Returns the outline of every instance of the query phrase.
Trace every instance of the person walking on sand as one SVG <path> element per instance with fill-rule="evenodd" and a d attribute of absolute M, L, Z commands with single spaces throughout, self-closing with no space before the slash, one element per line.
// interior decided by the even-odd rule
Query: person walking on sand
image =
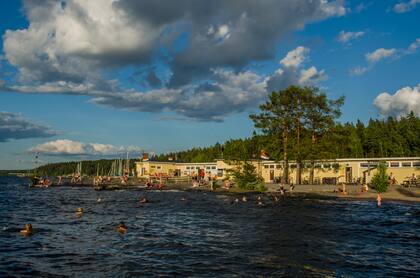
<path fill-rule="evenodd" d="M 377 197 L 377 206 L 380 207 L 381 207 L 381 199 L 382 201 L 381 196 L 378 192 Z"/>

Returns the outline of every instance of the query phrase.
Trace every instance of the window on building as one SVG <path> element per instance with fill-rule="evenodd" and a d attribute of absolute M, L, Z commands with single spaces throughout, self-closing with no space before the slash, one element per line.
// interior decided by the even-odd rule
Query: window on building
<path fill-rule="evenodd" d="M 206 169 L 209 170 L 210 168 L 210 166 L 206 166 Z"/>
<path fill-rule="evenodd" d="M 264 168 L 267 169 L 270 167 L 268 165 L 264 165 Z"/>
<path fill-rule="evenodd" d="M 161 169 L 161 166 L 157 166 L 157 169 Z"/>
<path fill-rule="evenodd" d="M 323 166 L 320 164 L 316 164 L 315 163 L 314 168 L 321 168 Z"/>
<path fill-rule="evenodd" d="M 369 168 L 367 167 L 373 168 L 379 165 L 378 164 L 377 162 L 371 162 L 369 163 L 360 163 L 360 167 L 365 168 Z"/>
<path fill-rule="evenodd" d="M 401 163 L 402 167 L 411 167 L 411 162 L 403 162 Z"/>
<path fill-rule="evenodd" d="M 216 166 L 212 166 L 211 169 L 214 169 L 212 170 L 216 169 Z"/>
<path fill-rule="evenodd" d="M 325 163 L 325 165 L 324 163 L 322 167 L 327 169 L 331 168 L 331 164 L 327 163 Z"/>
<path fill-rule="evenodd" d="M 390 162 L 390 167 L 395 167 L 393 168 L 398 167 L 399 167 L 399 162 Z"/>
<path fill-rule="evenodd" d="M 151 166 L 152 169 L 156 168 L 156 166 Z"/>
<path fill-rule="evenodd" d="M 276 164 L 276 169 L 280 169 L 281 167 L 282 166 L 278 164 L 277 166 Z"/>
<path fill-rule="evenodd" d="M 198 166 L 195 168 L 198 170 L 201 168 Z"/>
<path fill-rule="evenodd" d="M 413 167 L 420 167 L 420 161 L 416 161 L 412 163 L 413 165 Z"/>
<path fill-rule="evenodd" d="M 270 168 L 273 169 L 274 167 L 274 165 L 270 165 Z"/>
<path fill-rule="evenodd" d="M 296 164 L 292 164 L 291 163 L 290 168 L 295 169 L 293 168 L 297 168 L 297 165 Z"/>
<path fill-rule="evenodd" d="M 188 166 L 185 168 L 188 170 L 191 168 Z"/>
<path fill-rule="evenodd" d="M 218 169 L 217 175 L 219 176 L 217 177 L 223 177 L 223 171 L 224 173 L 223 169 Z"/>

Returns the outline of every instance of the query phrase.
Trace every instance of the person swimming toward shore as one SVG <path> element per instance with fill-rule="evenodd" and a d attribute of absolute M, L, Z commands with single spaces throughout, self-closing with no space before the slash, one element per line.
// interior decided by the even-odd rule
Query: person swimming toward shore
<path fill-rule="evenodd" d="M 127 232 L 127 228 L 125 224 L 123 223 L 125 222 L 121 222 L 118 224 L 118 228 L 117 229 L 119 233 L 123 234 Z"/>
<path fill-rule="evenodd" d="M 143 196 L 143 198 L 142 196 L 139 200 L 140 203 L 147 203 L 148 201 L 148 199 L 147 198 Z"/>
<path fill-rule="evenodd" d="M 32 234 L 33 231 L 32 226 L 31 224 L 25 224 L 24 229 L 21 230 L 20 233 L 27 236 Z"/>
<path fill-rule="evenodd" d="M 97 203 L 99 203 L 103 200 L 100 198 L 101 197 L 97 198 Z"/>

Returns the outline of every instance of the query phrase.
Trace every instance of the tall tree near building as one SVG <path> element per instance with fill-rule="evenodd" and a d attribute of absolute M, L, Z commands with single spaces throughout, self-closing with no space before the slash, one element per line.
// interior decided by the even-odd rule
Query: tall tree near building
<path fill-rule="evenodd" d="M 311 166 L 310 170 L 309 183 L 313 184 L 314 180 L 314 175 L 315 159 L 319 159 L 318 155 L 320 150 L 319 149 L 320 144 L 318 139 L 332 129 L 335 125 L 335 121 L 341 114 L 340 108 L 344 103 L 344 96 L 337 99 L 328 99 L 325 93 L 314 87 L 309 88 L 305 88 L 307 101 L 304 103 L 306 104 L 304 117 L 305 123 L 304 123 L 311 137 L 311 144 L 309 153 L 309 157 L 311 161 Z"/>
<path fill-rule="evenodd" d="M 293 104 L 296 91 L 301 88 L 292 86 L 287 89 L 271 93 L 267 102 L 260 105 L 261 114 L 251 114 L 250 117 L 254 122 L 256 128 L 260 129 L 264 134 L 270 136 L 276 141 L 278 146 L 282 146 L 283 160 L 283 171 L 282 182 L 285 183 L 289 181 L 289 144 L 290 134 L 292 130 L 294 117 L 293 116 Z M 278 156 L 275 160 L 280 160 Z"/>

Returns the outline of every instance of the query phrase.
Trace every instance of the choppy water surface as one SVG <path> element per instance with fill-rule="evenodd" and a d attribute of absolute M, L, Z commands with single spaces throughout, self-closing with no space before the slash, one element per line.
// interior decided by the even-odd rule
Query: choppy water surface
<path fill-rule="evenodd" d="M 265 197 L 266 207 L 257 207 L 255 199 L 257 195 L 250 195 L 248 203 L 230 204 L 235 196 L 194 192 L 147 192 L 139 190 L 104 192 L 97 192 L 90 188 L 75 188 L 67 187 L 44 189 L 30 189 L 19 184 L 23 180 L 0 178 L 0 276 L 75 276 L 79 277 L 128 276 L 207 276 L 211 277 L 234 276 L 333 276 L 357 277 L 378 276 L 416 276 L 420 269 L 420 232 L 419 227 L 420 205 L 411 203 L 385 202 L 382 208 L 378 209 L 374 202 L 288 198 L 277 203 Z M 35 233 L 29 237 L 20 236 L 19 230 L 25 223 L 32 223 Z M 125 221 L 129 231 L 123 236 L 118 233 L 115 228 L 120 221 Z M 138 198 L 144 194 L 153 202 L 142 205 L 138 203 Z M 75 214 L 76 207 L 83 207 L 85 212 L 81 218 Z M 99 196 L 103 199 L 101 203 L 95 202 Z"/>

